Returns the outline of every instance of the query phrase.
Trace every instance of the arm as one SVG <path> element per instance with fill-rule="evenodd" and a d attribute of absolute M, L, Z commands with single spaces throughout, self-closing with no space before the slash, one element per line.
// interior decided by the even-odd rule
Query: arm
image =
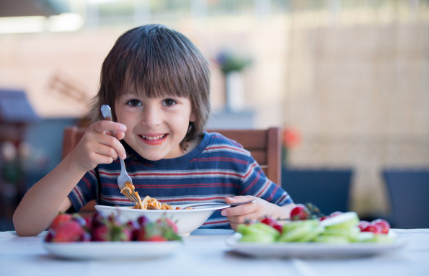
<path fill-rule="evenodd" d="M 65 211 L 72 205 L 67 196 L 87 171 L 91 170 L 99 164 L 104 164 L 113 162 L 119 156 L 125 157 L 125 150 L 118 139 L 122 139 L 125 134 L 126 127 L 121 124 L 103 120 L 90 126 L 84 136 L 75 148 L 53 170 L 34 185 L 25 195 L 16 210 L 13 217 L 13 221 L 15 229 L 18 235 L 23 236 L 37 235 L 48 227 L 52 220 L 59 211 Z M 115 131 L 118 138 L 103 134 L 107 131 Z"/>
<path fill-rule="evenodd" d="M 290 211 L 295 207 L 295 203 L 290 203 L 283 206 L 279 206 L 271 203 L 263 199 L 252 196 L 236 196 L 234 197 L 225 199 L 226 203 L 234 203 L 248 201 L 254 199 L 256 200 L 252 203 L 238 206 L 222 210 L 221 214 L 227 217 L 230 222 L 232 228 L 236 230 L 238 224 L 243 224 L 247 220 L 261 219 L 265 216 L 271 217 L 275 219 L 290 219 Z"/>

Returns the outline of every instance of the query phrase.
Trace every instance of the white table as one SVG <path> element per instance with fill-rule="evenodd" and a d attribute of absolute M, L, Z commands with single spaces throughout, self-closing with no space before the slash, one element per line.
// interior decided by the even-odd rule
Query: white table
<path fill-rule="evenodd" d="M 154 259 L 112 261 L 100 260 L 83 261 L 56 259 L 47 253 L 42 245 L 43 236 L 33 237 L 19 237 L 13 232 L 0 232 L 0 276 L 10 276 L 19 275 L 64 276 L 71 275 L 75 276 L 98 275 L 156 275 L 183 275 L 190 276 L 194 275 L 239 276 L 260 275 L 258 276 L 297 275 L 307 276 L 318 275 L 337 276 L 335 275 L 358 276 L 380 275 L 385 276 L 399 275 L 404 276 L 429 276 L 429 229 L 414 229 L 410 230 L 394 229 L 399 237 L 407 241 L 407 246 L 391 253 L 368 257 L 331 259 L 275 259 L 262 259 L 247 257 L 231 252 L 224 241 L 231 237 L 231 231 L 213 230 L 198 231 L 184 239 L 184 247 L 170 256 Z"/>

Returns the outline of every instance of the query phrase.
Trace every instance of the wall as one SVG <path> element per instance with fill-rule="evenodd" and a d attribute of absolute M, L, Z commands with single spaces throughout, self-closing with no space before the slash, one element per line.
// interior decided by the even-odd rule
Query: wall
<path fill-rule="evenodd" d="M 307 11 L 297 9 L 287 14 L 279 14 L 264 18 L 245 15 L 237 16 L 220 16 L 196 20 L 185 16 L 172 26 L 191 38 L 210 60 L 222 47 L 230 47 L 253 56 L 254 63 L 244 74 L 247 107 L 253 110 L 255 127 L 281 126 L 295 126 L 302 134 L 302 143 L 291 151 L 290 165 L 297 167 L 333 167 L 350 166 L 355 168 L 353 183 L 353 208 L 362 214 L 387 212 L 389 207 L 380 173 L 384 166 L 429 166 L 429 11 L 423 4 L 418 11 L 395 5 L 393 9 L 366 9 Z M 131 26 L 118 26 L 107 29 L 89 29 L 74 33 L 0 36 L 0 86 L 25 88 L 39 115 L 46 118 L 84 116 L 97 89 L 99 72 L 102 61 L 118 36 Z M 215 110 L 222 108 L 223 82 L 218 68 L 212 64 L 212 101 Z"/>

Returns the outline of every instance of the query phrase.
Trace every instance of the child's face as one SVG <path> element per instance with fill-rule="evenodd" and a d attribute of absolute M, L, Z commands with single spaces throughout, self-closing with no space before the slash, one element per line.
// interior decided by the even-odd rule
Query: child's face
<path fill-rule="evenodd" d="M 188 130 L 189 122 L 195 120 L 195 116 L 192 111 L 190 99 L 174 96 L 167 96 L 156 98 L 149 98 L 143 93 L 139 94 L 132 92 L 126 92 L 115 102 L 115 109 L 117 121 L 128 126 L 124 140 L 130 146 L 139 154 L 146 159 L 154 161 L 166 158 L 175 158 L 184 154 L 179 144 L 184 138 Z"/>

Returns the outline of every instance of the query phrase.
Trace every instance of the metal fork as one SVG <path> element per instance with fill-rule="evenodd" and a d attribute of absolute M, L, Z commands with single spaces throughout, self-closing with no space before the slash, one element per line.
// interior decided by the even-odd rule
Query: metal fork
<path fill-rule="evenodd" d="M 241 205 L 252 203 L 256 200 L 252 200 L 250 201 L 235 203 L 227 204 L 229 203 L 205 203 L 188 205 L 184 207 L 181 208 L 184 209 L 189 208 L 208 207 L 219 207 L 219 209 L 223 209 L 231 207 L 235 207 Z"/>
<path fill-rule="evenodd" d="M 118 186 L 121 192 L 122 193 L 131 201 L 136 203 L 136 204 L 140 205 L 141 203 L 140 197 L 135 193 L 133 188 L 131 193 L 129 189 L 126 185 L 126 183 L 129 183 L 134 188 L 133 183 L 131 178 L 128 174 L 125 168 L 124 160 L 121 158 L 119 158 L 120 162 L 121 170 L 119 175 L 117 179 Z M 111 109 L 109 105 L 102 105 L 101 107 L 101 111 L 104 118 L 108 120 L 112 120 L 112 118 Z M 116 136 L 113 132 L 112 135 L 116 137 Z"/>

